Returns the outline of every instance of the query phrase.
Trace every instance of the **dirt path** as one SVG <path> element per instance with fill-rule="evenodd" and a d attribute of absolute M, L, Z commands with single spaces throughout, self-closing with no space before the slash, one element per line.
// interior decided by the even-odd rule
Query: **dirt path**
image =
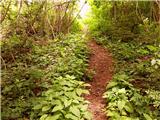
<path fill-rule="evenodd" d="M 112 76 L 112 70 L 111 68 L 112 64 L 112 60 L 111 56 L 103 47 L 99 45 L 94 41 L 90 41 L 88 44 L 88 46 L 90 50 L 91 55 L 89 61 L 89 71 L 94 71 L 95 73 L 93 76 L 92 81 L 88 83 L 91 85 L 90 90 L 90 95 L 85 96 L 85 97 L 89 102 L 90 100 L 89 110 L 93 115 L 93 120 L 107 120 L 106 115 L 103 111 L 103 110 L 105 107 L 105 101 L 102 97 L 104 92 L 105 92 L 106 84 L 111 80 Z"/>

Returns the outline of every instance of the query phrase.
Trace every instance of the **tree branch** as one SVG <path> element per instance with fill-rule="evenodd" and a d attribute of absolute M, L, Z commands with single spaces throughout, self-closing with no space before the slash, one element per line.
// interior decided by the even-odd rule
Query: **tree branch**
<path fill-rule="evenodd" d="M 6 9 L 6 11 L 4 15 L 5 16 L 2 16 L 1 20 L 0 18 L 0 23 L 2 23 L 5 19 L 9 10 L 9 8 L 11 4 L 11 0 L 10 0 L 8 5 Z"/>

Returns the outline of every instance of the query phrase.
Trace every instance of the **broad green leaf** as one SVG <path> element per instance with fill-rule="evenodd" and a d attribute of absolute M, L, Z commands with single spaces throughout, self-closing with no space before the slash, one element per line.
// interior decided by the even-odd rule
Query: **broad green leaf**
<path fill-rule="evenodd" d="M 87 90 L 83 90 L 82 94 L 89 94 L 89 91 Z"/>
<path fill-rule="evenodd" d="M 72 101 L 73 100 L 66 100 L 65 98 L 64 102 L 64 106 L 67 107 L 71 105 Z"/>
<path fill-rule="evenodd" d="M 107 112 L 107 116 L 113 117 L 111 116 L 118 118 L 120 117 L 120 114 L 117 112 L 108 110 Z"/>
<path fill-rule="evenodd" d="M 72 87 L 68 87 L 64 86 L 62 89 L 66 92 L 67 91 L 73 91 L 75 89 Z"/>
<path fill-rule="evenodd" d="M 52 112 L 55 112 L 59 110 L 61 110 L 65 107 L 61 104 L 60 104 L 56 106 L 52 109 Z"/>
<path fill-rule="evenodd" d="M 72 87 L 74 85 L 69 81 L 64 81 L 59 84 L 64 86 L 65 86 L 65 85 L 69 87 Z"/>
<path fill-rule="evenodd" d="M 133 113 L 134 110 L 131 104 L 129 103 L 127 103 L 124 107 L 127 112 L 132 113 Z"/>
<path fill-rule="evenodd" d="M 44 120 L 58 120 L 61 115 L 62 114 L 54 114 L 56 115 L 49 116 Z"/>
<path fill-rule="evenodd" d="M 73 76 L 67 75 L 66 74 L 66 78 L 74 80 L 75 78 L 75 76 L 71 75 Z"/>
<path fill-rule="evenodd" d="M 42 112 L 48 111 L 51 107 L 52 106 L 46 106 L 42 107 Z"/>
<path fill-rule="evenodd" d="M 70 111 L 76 116 L 80 118 L 80 110 L 75 106 L 71 106 L 69 110 Z"/>
<path fill-rule="evenodd" d="M 153 52 L 157 50 L 157 47 L 156 47 L 152 45 L 147 45 L 147 47 L 150 51 L 154 51 Z"/>
<path fill-rule="evenodd" d="M 76 100 L 71 101 L 74 103 L 80 104 L 79 103 L 79 101 L 75 99 Z"/>
<path fill-rule="evenodd" d="M 152 120 L 152 118 L 147 114 L 143 113 L 144 116 L 146 120 Z"/>
<path fill-rule="evenodd" d="M 78 118 L 72 114 L 68 114 L 64 116 L 66 117 L 66 118 L 74 120 L 78 120 Z"/>
<path fill-rule="evenodd" d="M 80 96 L 82 93 L 82 89 L 78 88 L 76 89 L 76 93 Z"/>
<path fill-rule="evenodd" d="M 65 95 L 70 98 L 77 99 L 78 96 L 76 95 L 75 91 L 71 92 L 65 92 Z"/>
<path fill-rule="evenodd" d="M 77 97 L 75 98 L 79 101 L 84 101 L 84 98 L 82 97 Z"/>
<path fill-rule="evenodd" d="M 107 86 L 106 88 L 109 89 L 117 85 L 119 83 L 115 82 L 110 82 Z"/>
<path fill-rule="evenodd" d="M 149 51 L 144 49 L 139 49 L 138 52 L 144 55 L 150 54 L 149 53 Z"/>
<path fill-rule="evenodd" d="M 81 110 L 82 111 L 86 111 L 88 107 L 88 104 L 84 105 L 79 105 L 79 107 Z"/>
<path fill-rule="evenodd" d="M 83 86 L 84 82 L 80 81 L 77 82 L 77 83 L 82 86 Z"/>
<path fill-rule="evenodd" d="M 121 115 L 122 115 L 126 116 L 127 114 L 127 113 L 123 108 L 121 111 Z"/>
<path fill-rule="evenodd" d="M 132 118 L 126 116 L 122 116 L 121 115 L 120 120 L 132 120 Z"/>
<path fill-rule="evenodd" d="M 85 83 L 87 84 L 84 84 L 85 87 L 90 87 L 92 85 Z"/>
<path fill-rule="evenodd" d="M 118 101 L 118 103 L 117 104 L 120 111 L 123 109 L 126 103 L 126 101 L 122 100 L 123 101 Z"/>
<path fill-rule="evenodd" d="M 87 111 L 87 113 L 86 111 L 83 117 L 88 120 L 92 120 L 93 117 L 91 113 Z"/>
<path fill-rule="evenodd" d="M 76 92 L 79 96 L 82 94 L 89 94 L 89 91 L 87 90 L 82 89 L 78 88 L 77 87 Z"/>
<path fill-rule="evenodd" d="M 82 120 L 86 120 L 83 118 L 79 119 Z"/>
<path fill-rule="evenodd" d="M 59 100 L 53 100 L 52 103 L 52 105 L 57 105 L 61 104 L 61 101 Z"/>
<path fill-rule="evenodd" d="M 125 88 L 121 88 L 123 89 L 119 89 L 117 92 L 121 94 L 125 94 L 126 92 Z"/>
<path fill-rule="evenodd" d="M 35 110 L 37 110 L 42 108 L 42 105 L 40 104 L 37 105 L 32 108 Z"/>
<path fill-rule="evenodd" d="M 40 119 L 41 120 L 46 120 L 47 117 L 48 115 L 49 114 L 45 114 L 41 116 Z"/>

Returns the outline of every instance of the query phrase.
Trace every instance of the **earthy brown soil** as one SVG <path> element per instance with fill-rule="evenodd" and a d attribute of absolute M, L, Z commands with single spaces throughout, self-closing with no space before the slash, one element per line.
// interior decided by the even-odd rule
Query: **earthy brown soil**
<path fill-rule="evenodd" d="M 91 55 L 89 61 L 89 66 L 88 70 L 90 71 L 94 71 L 95 73 L 93 76 L 92 80 L 88 83 L 91 85 L 90 90 L 90 95 L 85 96 L 85 97 L 90 103 L 89 107 L 89 111 L 93 114 L 93 120 L 107 120 L 106 114 L 104 113 L 105 105 L 105 99 L 102 98 L 104 91 L 105 93 L 107 83 L 112 79 L 112 58 L 110 54 L 106 49 L 99 45 L 94 41 L 90 41 L 88 44 L 88 46 L 90 50 Z"/>

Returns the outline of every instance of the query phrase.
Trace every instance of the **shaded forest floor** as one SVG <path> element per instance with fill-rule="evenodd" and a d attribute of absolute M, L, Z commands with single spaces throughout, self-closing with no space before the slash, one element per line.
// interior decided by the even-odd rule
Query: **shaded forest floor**
<path fill-rule="evenodd" d="M 89 83 L 91 85 L 90 90 L 90 95 L 85 96 L 85 97 L 90 103 L 89 107 L 89 111 L 93 114 L 93 120 L 107 120 L 106 115 L 103 110 L 104 108 L 105 110 L 105 101 L 102 97 L 104 92 L 105 92 L 106 86 L 112 78 L 112 58 L 110 54 L 106 49 L 99 45 L 93 40 L 89 42 L 88 45 L 90 52 L 89 65 L 88 72 L 93 75 L 93 77 Z"/>

